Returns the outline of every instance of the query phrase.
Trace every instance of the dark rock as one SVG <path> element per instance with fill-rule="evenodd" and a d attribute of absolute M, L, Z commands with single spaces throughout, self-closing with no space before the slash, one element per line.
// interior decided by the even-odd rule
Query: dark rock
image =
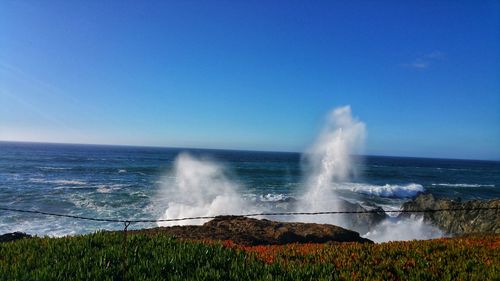
<path fill-rule="evenodd" d="M 447 234 L 456 235 L 470 234 L 479 233 L 500 234 L 500 199 L 486 200 L 480 200 L 462 201 L 443 199 L 437 199 L 431 194 L 420 194 L 417 198 L 403 204 L 402 209 L 408 211 L 431 209 L 460 209 L 495 208 L 497 209 L 483 210 L 445 211 L 422 213 L 401 213 L 399 217 L 419 216 L 423 215 L 424 220 L 438 227 Z"/>
<path fill-rule="evenodd" d="M 17 240 L 25 238 L 31 238 L 32 236 L 28 234 L 20 232 L 16 232 L 12 233 L 8 233 L 1 235 L 0 236 L 0 242 L 8 242 Z"/>
<path fill-rule="evenodd" d="M 184 226 L 162 227 L 131 232 L 148 234 L 161 233 L 166 233 L 181 238 L 196 239 L 231 240 L 237 244 L 248 245 L 276 245 L 292 243 L 314 243 L 337 242 L 351 242 L 374 243 L 367 239 L 360 237 L 359 233 L 336 226 L 325 224 L 284 222 L 279 222 L 262 219 L 262 220 L 238 216 L 220 216 L 200 226 Z"/>
<path fill-rule="evenodd" d="M 387 217 L 387 215 L 381 207 L 375 207 L 369 210 L 363 207 L 359 204 L 351 203 L 343 200 L 342 205 L 342 211 L 357 212 L 373 211 L 369 213 L 346 214 L 342 215 L 347 228 L 355 230 L 363 234 L 367 232 Z"/>

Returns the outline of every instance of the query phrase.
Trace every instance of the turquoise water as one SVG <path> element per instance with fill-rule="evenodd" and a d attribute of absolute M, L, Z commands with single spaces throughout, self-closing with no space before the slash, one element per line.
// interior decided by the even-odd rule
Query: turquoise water
<path fill-rule="evenodd" d="M 110 146 L 0 142 L 0 206 L 15 208 L 103 218 L 140 219 L 156 219 L 162 216 L 171 199 L 169 192 L 176 157 L 182 152 L 187 152 L 196 157 L 207 158 L 224 168 L 224 173 L 231 182 L 238 186 L 237 190 L 245 201 L 264 210 L 289 210 L 303 189 L 305 173 L 301 161 L 301 155 L 296 153 L 257 152 L 241 151 Z M 401 204 L 421 191 L 429 192 L 438 197 L 470 199 L 481 199 L 500 198 L 500 162 L 368 156 L 354 159 L 359 172 L 356 178 L 335 186 L 340 198 L 370 206 L 377 205 L 387 209 L 398 209 Z M 60 235 L 86 233 L 102 229 L 121 229 L 122 225 L 115 223 L 105 223 L 0 211 L 0 233 L 19 231 L 42 235 Z M 134 224 L 133 228 L 156 226 L 152 224 Z"/>

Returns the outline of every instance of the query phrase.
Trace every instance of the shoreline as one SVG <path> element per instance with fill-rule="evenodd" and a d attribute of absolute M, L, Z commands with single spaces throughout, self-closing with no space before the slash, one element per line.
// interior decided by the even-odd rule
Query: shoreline
<path fill-rule="evenodd" d="M 443 232 L 443 236 L 434 238 L 424 239 L 416 239 L 423 241 L 445 238 L 456 238 L 468 236 L 483 235 L 500 235 L 500 199 L 474 200 L 462 201 L 458 199 L 435 199 L 433 195 L 429 193 L 421 193 L 415 198 L 404 203 L 402 207 L 402 211 L 410 211 L 410 213 L 400 212 L 398 216 L 394 217 L 389 217 L 386 212 L 380 208 L 376 208 L 368 210 L 358 204 L 349 203 L 343 207 L 348 206 L 347 211 L 367 211 L 370 213 L 354 214 L 349 214 L 355 216 L 356 222 L 364 224 L 370 224 L 375 227 L 387 218 L 402 220 L 408 219 L 415 216 L 420 217 L 427 223 L 438 228 Z M 131 232 L 144 233 L 149 233 L 161 232 L 182 234 L 178 237 L 183 238 L 182 231 L 180 231 L 183 227 L 192 230 L 203 226 L 172 226 L 168 227 L 157 227 L 149 229 L 135 230 Z M 458 211 L 446 210 L 438 212 L 420 213 L 411 213 L 411 211 L 426 209 L 459 209 Z M 342 227 L 347 230 L 355 232 L 365 239 L 366 233 L 362 235 L 356 229 Z M 275 222 L 280 224 L 295 223 L 288 221 L 286 222 L 263 219 L 265 221 Z M 407 240 L 396 240 L 399 241 L 410 241 L 414 239 Z M 229 217 L 233 216 L 221 216 L 220 218 Z M 332 224 L 325 224 L 328 225 L 337 226 Z M 193 235 L 188 233 L 188 237 Z"/>
<path fill-rule="evenodd" d="M 325 233 L 331 234 L 335 232 L 347 233 L 350 238 L 344 241 L 359 241 L 372 242 L 354 228 L 345 228 L 330 224 L 324 224 L 276 221 L 267 219 L 259 219 L 236 216 L 219 216 L 201 225 L 193 225 L 145 228 L 127 230 L 131 234 L 169 234 L 179 238 L 194 238 L 194 240 L 225 240 L 240 241 L 248 245 L 257 245 L 261 243 L 268 245 L 294 243 L 332 242 L 340 239 L 332 236 L 326 237 Z M 445 237 L 458 237 L 470 235 L 500 235 L 500 199 L 462 201 L 458 199 L 435 199 L 431 193 L 421 193 L 415 198 L 404 203 L 402 207 L 402 211 L 409 211 L 431 209 L 471 209 L 462 211 L 448 211 L 421 213 L 401 213 L 396 217 L 391 218 L 403 220 L 416 216 L 422 217 L 424 221 L 442 230 Z M 371 224 L 374 228 L 388 217 L 383 209 L 379 208 L 360 214 L 350 214 L 351 218 L 355 219 L 354 223 L 364 225 Z M 17 232 L 0 235 L 0 243 L 29 237 L 37 237 L 25 233 Z M 367 211 L 358 204 L 349 203 L 347 211 Z M 101 230 L 105 232 L 123 232 L 119 230 Z M 88 235 L 86 234 L 79 234 L 75 236 Z"/>

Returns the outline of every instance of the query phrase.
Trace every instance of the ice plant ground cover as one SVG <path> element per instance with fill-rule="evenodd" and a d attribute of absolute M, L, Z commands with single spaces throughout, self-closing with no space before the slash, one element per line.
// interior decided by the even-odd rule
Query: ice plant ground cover
<path fill-rule="evenodd" d="M 334 272 L 341 279 L 400 279 L 429 280 L 440 279 L 449 280 L 472 279 L 498 280 L 500 276 L 500 236 L 492 236 L 453 238 L 446 238 L 422 241 L 408 241 L 377 244 L 343 243 L 313 244 L 299 244 L 260 246 L 241 246 L 228 241 L 222 243 L 228 247 L 238 249 L 254 255 L 258 259 L 268 264 L 278 264 L 288 271 L 294 271 L 301 267 L 306 271 L 312 270 L 316 272 L 321 272 L 327 268 Z"/>
<path fill-rule="evenodd" d="M 125 245 L 121 232 L 99 232 L 94 234 L 71 237 L 53 238 L 31 238 L 0 244 L 0 280 L 190 280 L 401 280 L 498 280 L 500 276 L 500 236 L 496 235 L 419 241 L 397 242 L 377 244 L 341 243 L 323 244 L 293 244 L 278 246 L 247 246 L 237 245 L 229 241 L 186 241 L 163 235 L 129 235 Z"/>

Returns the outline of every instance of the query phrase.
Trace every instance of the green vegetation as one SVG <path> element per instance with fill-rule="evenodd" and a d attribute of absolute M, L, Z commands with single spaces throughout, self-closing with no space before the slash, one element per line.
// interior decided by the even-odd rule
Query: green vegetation
<path fill-rule="evenodd" d="M 123 234 L 114 232 L 102 232 L 94 234 L 74 237 L 54 238 L 36 238 L 19 240 L 0 244 L 0 280 L 201 280 L 363 280 L 388 280 L 392 279 L 421 280 L 500 280 L 500 236 L 473 237 L 457 239 L 441 239 L 429 241 L 398 242 L 379 244 L 360 244 L 354 243 L 319 245 L 312 244 L 300 245 L 243 247 L 227 242 L 208 243 L 184 241 L 161 235 L 149 236 L 141 234 L 129 235 L 125 247 Z"/>

